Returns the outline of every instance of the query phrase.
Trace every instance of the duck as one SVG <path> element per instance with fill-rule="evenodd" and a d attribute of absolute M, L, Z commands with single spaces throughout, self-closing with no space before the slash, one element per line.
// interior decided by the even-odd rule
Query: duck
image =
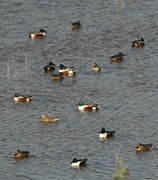
<path fill-rule="evenodd" d="M 82 168 L 87 166 L 87 158 L 83 159 L 78 159 L 74 158 L 70 163 L 71 167 L 74 168 Z"/>
<path fill-rule="evenodd" d="M 29 157 L 29 153 L 31 153 L 29 151 L 25 151 L 17 150 L 18 151 L 14 154 L 14 158 L 25 158 Z"/>
<path fill-rule="evenodd" d="M 51 78 L 52 81 L 62 81 L 64 79 L 63 74 L 59 73 L 57 74 L 53 74 Z"/>
<path fill-rule="evenodd" d="M 54 63 L 50 62 L 44 67 L 44 72 L 46 73 L 53 72 L 55 69 L 56 65 Z"/>
<path fill-rule="evenodd" d="M 99 131 L 99 136 L 100 140 L 106 140 L 106 139 L 114 137 L 115 131 L 115 130 L 108 131 L 104 129 L 106 128 L 102 128 L 100 132 Z"/>
<path fill-rule="evenodd" d="M 46 36 L 46 31 L 44 29 L 40 29 L 40 31 L 38 32 L 31 32 L 27 34 L 29 34 L 29 38 L 34 39 L 40 39 Z"/>
<path fill-rule="evenodd" d="M 136 147 L 136 152 L 141 152 L 148 151 L 152 150 L 152 143 L 148 144 L 146 144 L 138 143 Z"/>
<path fill-rule="evenodd" d="M 71 30 L 76 30 L 81 28 L 81 26 L 80 21 L 75 21 L 77 22 L 73 22 L 71 25 Z"/>
<path fill-rule="evenodd" d="M 110 56 L 111 62 L 121 62 L 125 59 L 124 58 L 123 56 L 127 56 L 121 52 L 119 52 L 119 53 L 113 56 Z"/>
<path fill-rule="evenodd" d="M 62 64 L 60 64 L 59 67 L 59 73 L 64 74 L 62 75 L 69 76 L 70 77 L 75 75 L 76 73 L 76 69 L 75 71 L 74 67 L 67 67 Z"/>
<path fill-rule="evenodd" d="M 94 63 L 93 67 L 92 65 L 92 70 L 95 72 L 100 72 L 101 71 L 101 67 L 96 63 Z"/>
<path fill-rule="evenodd" d="M 83 102 L 80 102 L 77 107 L 80 112 L 95 112 L 99 110 L 100 108 L 100 106 L 96 104 L 87 104 Z"/>
<path fill-rule="evenodd" d="M 41 122 L 47 123 L 51 123 L 56 122 L 60 119 L 56 117 L 51 117 L 46 114 L 43 114 L 41 117 Z"/>
<path fill-rule="evenodd" d="M 144 39 L 142 38 L 138 40 L 136 40 L 131 42 L 131 47 L 139 48 L 143 48 L 145 45 Z"/>
<path fill-rule="evenodd" d="M 17 92 L 14 96 L 14 102 L 16 103 L 20 102 L 25 103 L 31 102 L 33 99 L 33 97 L 32 96 L 20 95 L 17 94 Z"/>

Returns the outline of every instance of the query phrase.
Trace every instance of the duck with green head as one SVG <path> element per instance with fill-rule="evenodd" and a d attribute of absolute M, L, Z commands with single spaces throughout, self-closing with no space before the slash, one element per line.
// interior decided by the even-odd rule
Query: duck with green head
<path fill-rule="evenodd" d="M 145 45 L 144 39 L 142 38 L 138 40 L 136 40 L 131 42 L 131 47 L 139 48 L 143 48 Z"/>

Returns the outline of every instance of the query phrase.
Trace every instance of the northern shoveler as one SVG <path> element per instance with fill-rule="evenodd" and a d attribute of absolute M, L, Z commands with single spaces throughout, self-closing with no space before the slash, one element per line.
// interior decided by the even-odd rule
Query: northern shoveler
<path fill-rule="evenodd" d="M 51 117 L 46 114 L 45 114 L 41 116 L 41 122 L 47 123 L 51 123 L 56 122 L 60 119 L 56 117 Z"/>
<path fill-rule="evenodd" d="M 108 131 L 104 129 L 106 128 L 102 128 L 100 132 L 99 131 L 99 136 L 100 140 L 106 140 L 106 139 L 114 137 L 115 131 L 114 130 Z"/>
<path fill-rule="evenodd" d="M 32 32 L 27 34 L 29 34 L 29 38 L 34 39 L 38 39 L 42 38 L 46 36 L 46 31 L 44 29 L 40 29 L 40 31 L 38 32 Z"/>
<path fill-rule="evenodd" d="M 51 78 L 53 82 L 54 81 L 62 81 L 64 78 L 62 74 L 60 73 L 58 74 L 53 74 Z"/>
<path fill-rule="evenodd" d="M 14 158 L 25 158 L 29 157 L 29 151 L 25 151 L 17 150 L 18 151 L 14 154 Z"/>
<path fill-rule="evenodd" d="M 28 96 L 15 94 L 14 97 L 14 102 L 16 103 L 20 102 L 25 103 L 31 102 L 33 99 L 33 97 L 32 96 Z"/>
<path fill-rule="evenodd" d="M 100 108 L 100 106 L 96 104 L 87 104 L 83 102 L 80 102 L 77 107 L 80 112 L 86 112 L 86 111 L 90 112 L 94 112 L 99 110 Z"/>
<path fill-rule="evenodd" d="M 59 67 L 59 73 L 60 73 L 66 76 L 70 76 L 70 77 L 76 74 L 76 69 L 75 71 L 74 67 L 67 67 L 62 64 L 60 64 Z"/>
<path fill-rule="evenodd" d="M 74 30 L 82 28 L 81 27 L 80 21 L 75 21 L 77 22 L 73 22 L 71 25 L 71 30 Z"/>
<path fill-rule="evenodd" d="M 145 46 L 144 39 L 142 37 L 140 40 L 136 40 L 131 42 L 131 47 L 139 48 L 143 48 Z"/>
<path fill-rule="evenodd" d="M 87 158 L 83 159 L 78 159 L 74 158 L 70 163 L 71 167 L 74 168 L 80 168 L 88 166 L 87 165 Z"/>
<path fill-rule="evenodd" d="M 110 55 L 111 62 L 121 62 L 125 59 L 124 58 L 123 56 L 127 56 L 121 52 L 120 51 L 117 55 L 111 56 Z"/>
<path fill-rule="evenodd" d="M 152 143 L 150 144 L 146 144 L 138 143 L 136 147 L 136 152 L 140 152 L 153 150 L 152 149 Z"/>
<path fill-rule="evenodd" d="M 94 63 L 93 67 L 92 65 L 92 70 L 95 72 L 100 72 L 101 71 L 101 67 L 96 63 Z"/>
<path fill-rule="evenodd" d="M 56 65 L 54 63 L 50 62 L 49 61 L 48 66 L 47 64 L 44 68 L 44 71 L 45 73 L 52 72 L 55 70 Z"/>

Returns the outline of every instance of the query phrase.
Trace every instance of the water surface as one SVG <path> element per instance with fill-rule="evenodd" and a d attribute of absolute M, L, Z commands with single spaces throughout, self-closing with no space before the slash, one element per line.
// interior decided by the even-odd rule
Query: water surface
<path fill-rule="evenodd" d="M 60 1 L 54 0 L 37 1 L 7 0 L 1 0 L 0 5 L 1 22 L 0 37 L 0 61 L 1 65 L 0 72 L 0 106 L 0 112 L 1 116 L 0 127 L 1 136 L 0 141 L 0 180 L 48 180 L 52 179 L 63 180 L 75 179 L 80 180 L 88 179 L 93 180 L 111 180 L 116 167 L 115 160 L 115 155 L 120 149 L 120 155 L 124 158 L 124 162 L 130 169 L 132 179 L 139 180 L 158 179 L 157 150 L 158 143 L 157 124 L 158 94 L 157 71 L 158 63 L 157 59 L 158 51 L 157 33 L 158 23 L 158 0 L 144 0 L 133 1 L 127 0 L 114 0 L 100 1 L 81 0 L 77 1 L 67 0 Z M 43 75 L 43 68 L 50 60 L 58 65 L 62 63 L 67 66 L 74 66 L 77 70 L 77 76 L 73 78 L 67 78 L 61 83 L 52 83 L 49 75 Z M 80 100 L 92 103 L 98 103 L 101 107 L 100 112 L 80 114 L 74 107 Z M 102 127 L 116 130 L 116 138 L 101 144 L 98 138 L 98 133 Z M 152 143 L 155 148 L 152 153 L 146 153 L 139 156 L 135 154 L 135 147 L 138 142 L 145 143 Z M 33 95 L 34 101 L 28 104 L 14 104 L 13 97 L 16 92 Z M 82 170 L 71 169 L 69 162 L 74 158 L 88 158 L 88 167 Z M 39 122 L 39 117 L 44 113 L 59 116 L 61 121 L 55 124 L 44 125 Z M 11 158 L 16 149 L 29 150 L 33 157 L 20 161 L 16 161 Z M 33 31 L 37 31 L 43 27 L 47 32 L 47 37 L 42 40 L 32 40 L 28 38 L 27 33 Z M 119 64 L 109 63 L 109 57 L 121 51 L 126 54 L 125 61 Z M 130 49 L 130 42 L 141 37 L 145 39 L 146 45 L 144 49 Z M 78 31 L 70 31 L 70 23 L 78 20 L 82 23 L 82 29 Z M 102 72 L 98 74 L 91 72 L 91 67 L 95 61 L 102 66 Z"/>

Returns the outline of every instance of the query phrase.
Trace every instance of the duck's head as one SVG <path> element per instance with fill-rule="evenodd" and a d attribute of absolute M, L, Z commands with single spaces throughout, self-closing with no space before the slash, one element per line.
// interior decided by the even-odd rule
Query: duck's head
<path fill-rule="evenodd" d="M 61 69 L 65 69 L 66 67 L 62 64 L 60 64 L 59 67 Z"/>
<path fill-rule="evenodd" d="M 47 118 L 49 116 L 46 114 L 44 114 L 40 117 L 43 119 Z"/>
<path fill-rule="evenodd" d="M 149 147 L 152 147 L 152 143 L 151 144 L 150 142 Z"/>
<path fill-rule="evenodd" d="M 22 152 L 18 149 L 16 153 L 13 155 L 16 156 L 20 153 Z"/>
<path fill-rule="evenodd" d="M 140 143 L 138 143 L 136 147 L 137 148 L 143 147 L 142 146 L 142 144 Z"/>
<path fill-rule="evenodd" d="M 41 30 L 38 32 L 45 33 L 47 32 L 43 29 L 39 29 Z"/>
<path fill-rule="evenodd" d="M 82 100 L 81 103 L 80 101 L 78 105 L 81 106 L 85 105 L 85 104 Z"/>
<path fill-rule="evenodd" d="M 105 128 L 102 128 L 100 132 L 101 133 L 105 133 L 105 131 L 106 133 Z"/>
<path fill-rule="evenodd" d="M 56 66 L 53 62 L 49 62 L 49 64 L 47 65 L 52 66 Z"/>
<path fill-rule="evenodd" d="M 16 93 L 15 92 L 14 97 L 18 97 L 19 95 L 20 94 Z"/>
<path fill-rule="evenodd" d="M 143 38 L 139 39 L 143 42 L 144 42 L 144 39 Z"/>
<path fill-rule="evenodd" d="M 77 162 L 79 161 L 75 158 L 70 162 L 73 163 Z"/>

